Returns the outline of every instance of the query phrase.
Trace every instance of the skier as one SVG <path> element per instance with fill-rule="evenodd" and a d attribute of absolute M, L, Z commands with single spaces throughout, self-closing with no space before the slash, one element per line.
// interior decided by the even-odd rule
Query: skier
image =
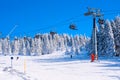
<path fill-rule="evenodd" d="M 72 55 L 70 55 L 71 60 L 72 59 Z"/>
<path fill-rule="evenodd" d="M 18 60 L 20 58 L 18 57 L 15 59 Z"/>
<path fill-rule="evenodd" d="M 95 56 L 93 52 L 91 55 L 91 62 L 93 62 L 95 60 Z"/>

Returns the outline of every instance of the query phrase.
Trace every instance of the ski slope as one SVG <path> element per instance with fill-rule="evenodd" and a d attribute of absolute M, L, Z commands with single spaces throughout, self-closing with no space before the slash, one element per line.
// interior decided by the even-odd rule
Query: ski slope
<path fill-rule="evenodd" d="M 19 56 L 19 58 L 17 61 L 16 58 L 18 56 L 14 56 L 14 58 L 12 62 L 13 64 L 13 68 L 9 68 L 11 67 L 11 61 L 10 56 L 0 56 L 0 80 L 120 80 L 120 58 L 111 58 L 113 59 L 106 58 L 102 58 L 98 59 L 101 61 L 94 62 L 90 62 L 90 61 L 89 57 L 85 57 L 84 55 L 77 56 L 79 57 L 73 56 L 72 60 L 68 55 L 63 55 L 63 53 L 61 52 L 56 52 L 53 54 L 46 55 L 40 56 Z"/>

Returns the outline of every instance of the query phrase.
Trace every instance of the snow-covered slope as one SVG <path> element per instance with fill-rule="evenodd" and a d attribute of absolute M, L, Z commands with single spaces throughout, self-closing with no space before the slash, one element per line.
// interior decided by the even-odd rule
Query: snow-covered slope
<path fill-rule="evenodd" d="M 89 57 L 85 57 L 84 54 L 76 57 L 75 55 L 71 60 L 70 56 L 62 54 L 64 53 L 62 52 L 54 52 L 54 54 L 50 54 L 41 56 L 19 56 L 19 58 L 17 61 L 16 58 L 18 56 L 14 56 L 13 63 L 13 69 L 9 68 L 11 65 L 11 63 L 10 56 L 0 56 L 0 80 L 120 80 L 120 59 L 116 58 L 110 59 L 99 59 L 100 61 L 91 63 Z M 25 74 L 24 72 L 25 70 Z"/>

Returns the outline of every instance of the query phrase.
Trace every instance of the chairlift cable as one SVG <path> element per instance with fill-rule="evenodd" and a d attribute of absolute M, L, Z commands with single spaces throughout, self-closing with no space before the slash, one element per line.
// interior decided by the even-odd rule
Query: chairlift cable
<path fill-rule="evenodd" d="M 79 15 L 72 17 L 63 21 L 61 21 L 49 26 L 46 26 L 46 27 L 33 30 L 28 31 L 28 33 L 39 31 L 46 30 L 46 29 L 50 29 L 52 27 L 56 27 L 56 25 L 60 25 L 61 24 L 65 25 L 65 23 L 70 22 L 75 22 L 77 21 L 74 20 L 81 16 L 83 16 L 83 14 L 79 14 Z M 103 11 L 100 11 L 106 15 L 116 14 L 120 13 L 120 10 L 107 10 Z M 79 19 L 79 21 L 76 22 L 79 22 L 85 22 L 85 20 L 81 19 Z"/>

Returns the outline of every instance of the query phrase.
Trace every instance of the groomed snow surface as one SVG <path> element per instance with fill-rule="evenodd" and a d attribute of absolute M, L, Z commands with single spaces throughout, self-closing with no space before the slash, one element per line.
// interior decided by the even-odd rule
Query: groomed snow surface
<path fill-rule="evenodd" d="M 73 57 L 71 60 L 70 56 L 62 54 L 64 53 L 62 52 L 54 52 L 56 53 L 40 56 L 19 56 L 19 58 L 17 61 L 17 56 L 14 56 L 14 58 L 12 61 L 12 69 L 11 66 L 11 61 L 10 56 L 0 56 L 0 80 L 120 80 L 120 58 L 99 58 L 99 61 L 91 62 L 90 63 L 90 58 L 82 54 L 78 56 L 73 56 Z"/>

